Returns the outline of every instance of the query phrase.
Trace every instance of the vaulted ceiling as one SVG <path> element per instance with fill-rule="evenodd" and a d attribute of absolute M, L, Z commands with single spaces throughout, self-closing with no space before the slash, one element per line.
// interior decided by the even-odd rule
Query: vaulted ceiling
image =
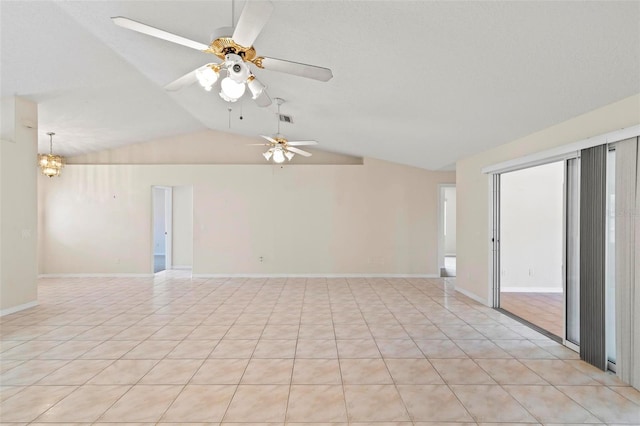
<path fill-rule="evenodd" d="M 265 70 L 253 70 L 268 87 L 269 95 L 286 99 L 281 111 L 294 117 L 294 124 L 283 124 L 280 131 L 290 139 L 317 139 L 321 150 L 377 158 L 434 170 L 452 167 L 455 161 L 640 92 L 640 1 L 501 2 L 371 1 L 274 1 L 274 12 L 254 45 L 259 54 L 332 68 L 335 78 L 325 83 Z M 48 149 L 47 131 L 56 131 L 55 151 L 69 156 L 208 128 L 250 136 L 276 133 L 275 106 L 259 109 L 247 95 L 239 103 L 227 104 L 214 92 L 205 92 L 197 84 L 176 92 L 166 92 L 162 86 L 216 57 L 115 26 L 109 17 L 124 16 L 208 44 L 215 29 L 232 25 L 232 0 L 216 1 L 1 1 L 0 6 L 1 96 L 23 96 L 39 104 L 40 153 Z M 234 5 L 236 21 L 245 2 L 237 0 Z"/>

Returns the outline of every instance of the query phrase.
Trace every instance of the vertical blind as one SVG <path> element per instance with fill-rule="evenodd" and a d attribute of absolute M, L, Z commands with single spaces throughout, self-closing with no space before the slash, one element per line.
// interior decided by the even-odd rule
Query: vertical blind
<path fill-rule="evenodd" d="M 617 354 L 616 369 L 618 376 L 625 382 L 640 389 L 640 270 L 640 251 L 637 247 L 640 242 L 640 188 L 638 168 L 639 153 L 638 146 L 638 137 L 616 143 L 616 171 L 615 182 L 616 220 L 615 239 L 616 261 L 616 350 Z"/>
<path fill-rule="evenodd" d="M 601 369 L 606 370 L 607 362 L 605 343 L 605 290 L 606 198 L 606 173 L 607 145 L 601 145 L 581 151 L 580 196 L 580 358 Z"/>

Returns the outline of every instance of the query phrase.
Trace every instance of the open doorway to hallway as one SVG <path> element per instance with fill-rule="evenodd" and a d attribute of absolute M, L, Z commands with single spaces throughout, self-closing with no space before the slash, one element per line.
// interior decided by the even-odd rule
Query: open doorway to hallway
<path fill-rule="evenodd" d="M 438 254 L 440 274 L 441 277 L 456 277 L 456 210 L 457 206 L 456 201 L 456 188 L 454 184 L 444 184 L 439 186 L 439 237 Z"/>
<path fill-rule="evenodd" d="M 500 307 L 505 310 L 560 338 L 564 337 L 564 286 L 563 282 L 564 190 L 565 163 L 561 161 L 535 167 L 504 173 L 500 177 Z"/>

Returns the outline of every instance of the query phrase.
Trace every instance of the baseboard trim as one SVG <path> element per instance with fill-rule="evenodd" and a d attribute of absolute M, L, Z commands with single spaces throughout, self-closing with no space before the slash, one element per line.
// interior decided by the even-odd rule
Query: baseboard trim
<path fill-rule="evenodd" d="M 257 273 L 253 274 L 249 273 L 245 273 L 241 274 L 192 274 L 192 278 L 441 278 L 435 274 L 367 274 L 363 273 L 341 274 L 261 274 Z"/>
<path fill-rule="evenodd" d="M 560 288 L 536 287 L 509 287 L 501 286 L 501 292 L 524 293 L 562 293 L 564 289 Z"/>
<path fill-rule="evenodd" d="M 132 273 L 64 273 L 60 274 L 39 274 L 37 278 L 142 278 L 153 277 L 155 274 L 147 273 L 142 273 L 138 274 Z"/>
<path fill-rule="evenodd" d="M 37 306 L 38 306 L 38 300 L 30 302 L 27 303 L 12 307 L 0 310 L 0 317 L 18 312 L 27 309 Z"/>
<path fill-rule="evenodd" d="M 486 306 L 490 306 L 487 300 L 483 300 L 482 298 L 471 292 L 465 289 L 457 287 L 455 287 L 455 290 L 460 293 L 467 297 L 468 297 L 477 302 L 481 304 Z"/>
<path fill-rule="evenodd" d="M 192 270 L 192 266 L 184 265 L 175 265 L 169 270 Z"/>

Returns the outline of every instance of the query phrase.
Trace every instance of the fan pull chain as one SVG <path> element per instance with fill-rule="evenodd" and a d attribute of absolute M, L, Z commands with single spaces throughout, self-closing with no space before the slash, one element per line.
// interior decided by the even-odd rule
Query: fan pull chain
<path fill-rule="evenodd" d="M 231 129 L 231 116 L 232 108 L 228 108 L 228 128 Z"/>

